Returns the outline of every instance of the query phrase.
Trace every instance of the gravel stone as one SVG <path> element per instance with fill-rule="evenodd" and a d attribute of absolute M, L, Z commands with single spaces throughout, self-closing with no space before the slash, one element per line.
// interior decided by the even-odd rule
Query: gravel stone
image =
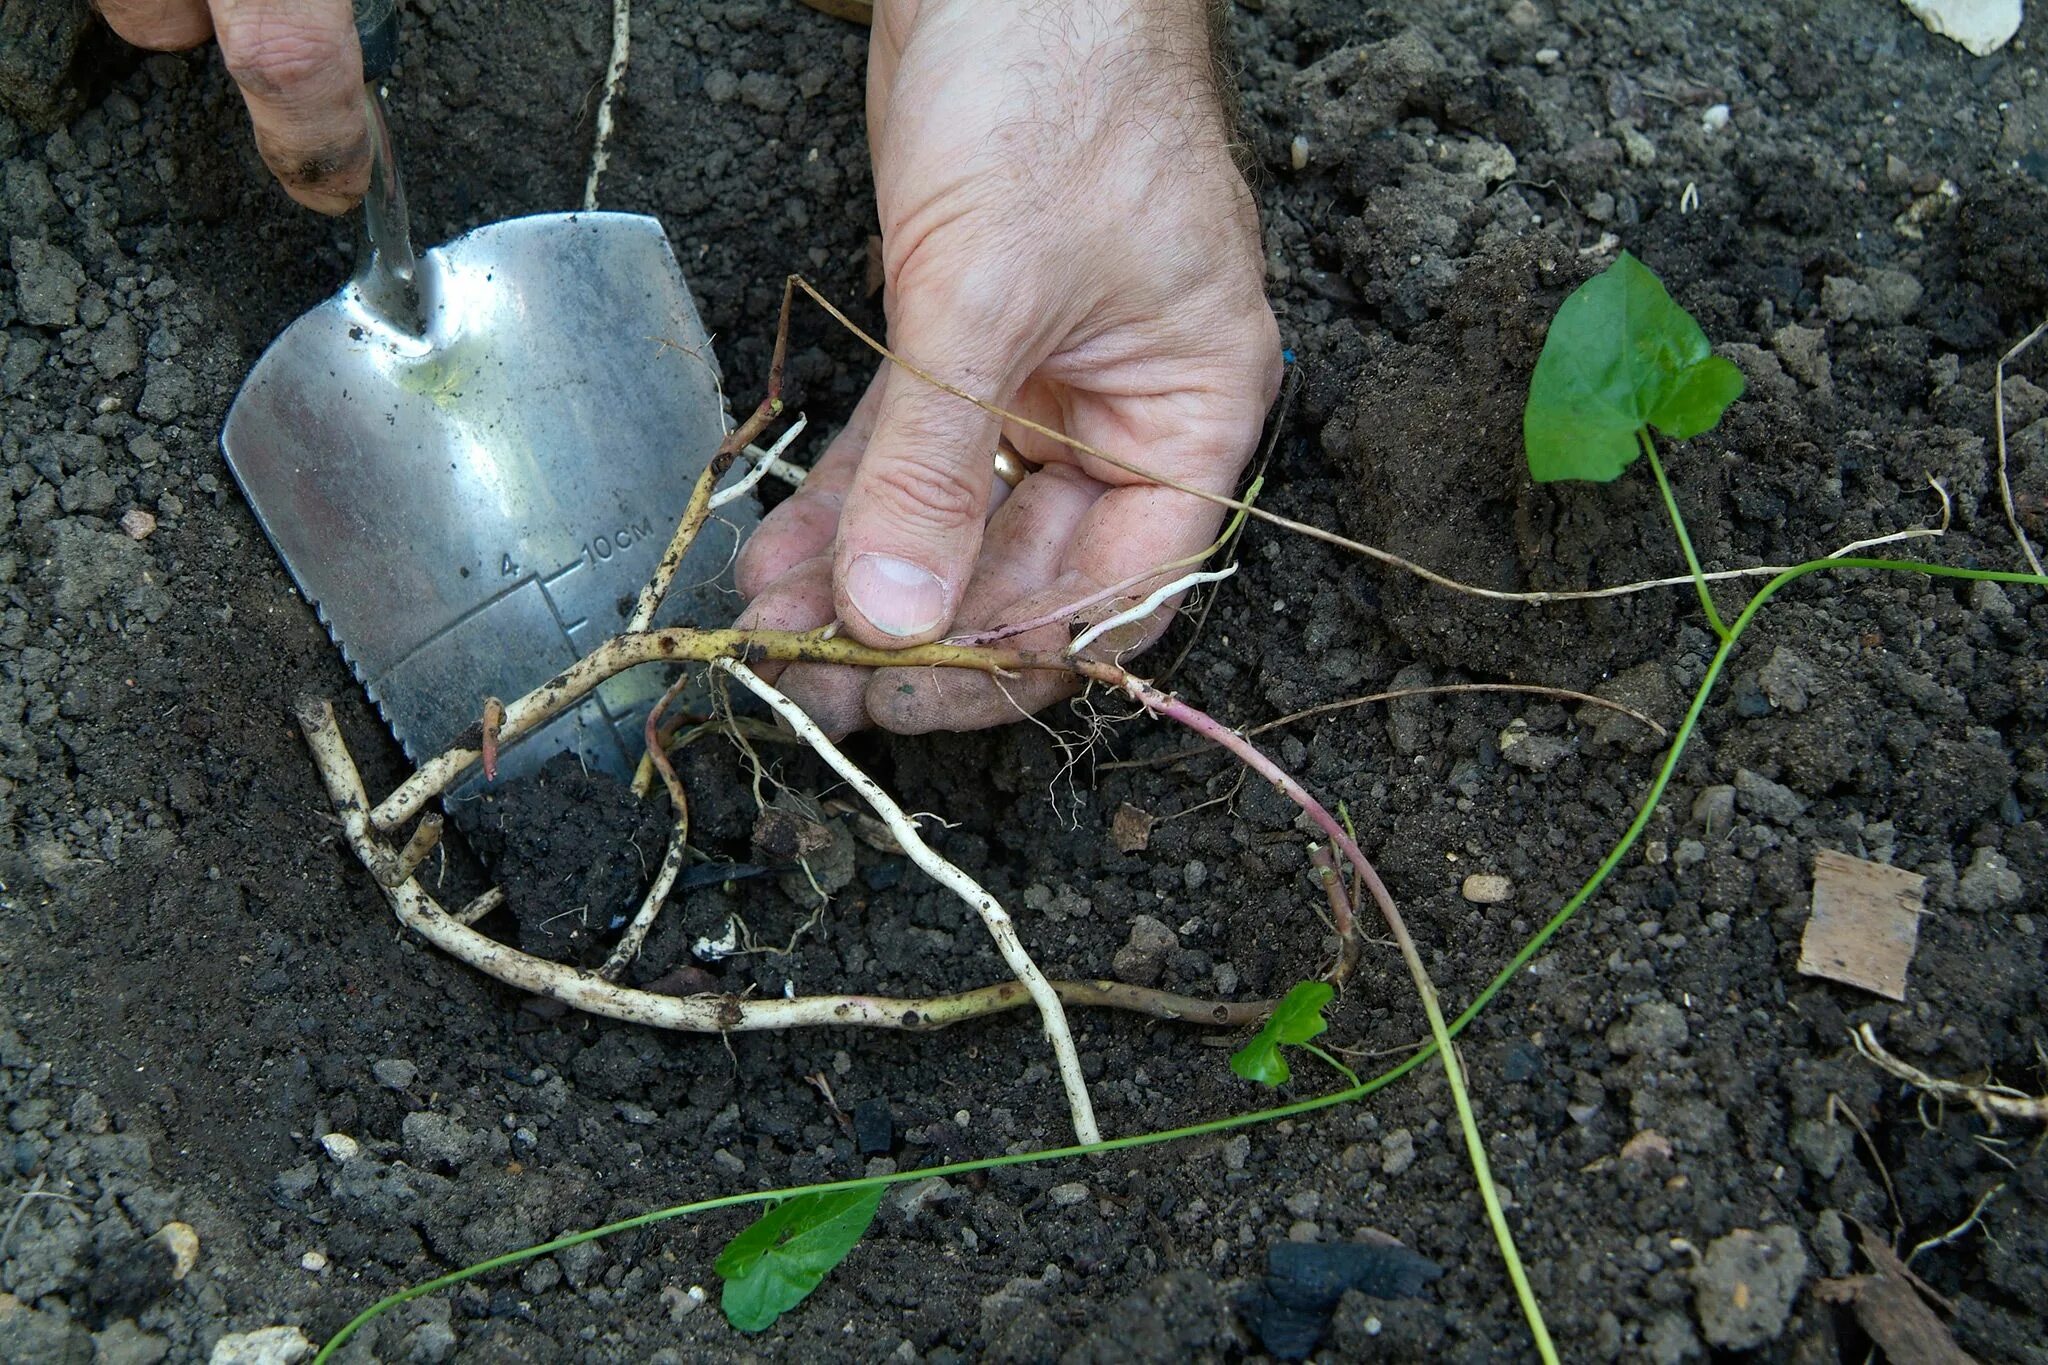
<path fill-rule="evenodd" d="M 1826 344 L 1826 334 L 1823 330 L 1788 324 L 1771 334 L 1771 344 L 1786 371 L 1809 386 L 1824 390 L 1832 389 L 1831 363 Z"/>
<path fill-rule="evenodd" d="M 1526 720 L 1518 719 L 1509 724 L 1499 735 L 1498 746 L 1502 756 L 1510 764 L 1529 772 L 1541 773 L 1551 771 L 1570 754 L 1574 746 L 1570 739 L 1557 735 L 1533 733 Z"/>
<path fill-rule="evenodd" d="M 13 238 L 11 246 L 11 262 L 16 275 L 17 304 L 22 320 L 32 326 L 67 327 L 77 325 L 79 296 L 85 277 L 77 260 L 60 248 L 37 239 Z"/>
<path fill-rule="evenodd" d="M 162 1337 L 146 1333 L 132 1319 L 120 1319 L 93 1335 L 93 1365 L 156 1365 L 169 1354 L 169 1343 Z"/>
<path fill-rule="evenodd" d="M 1382 1139 L 1381 1170 L 1389 1176 L 1399 1176 L 1412 1166 L 1416 1158 L 1416 1152 L 1413 1133 L 1405 1127 L 1388 1132 Z"/>
<path fill-rule="evenodd" d="M 374 1079 L 381 1085 L 392 1090 L 401 1091 L 409 1089 L 417 1080 L 419 1069 L 411 1060 L 391 1058 L 378 1061 L 371 1068 Z"/>
<path fill-rule="evenodd" d="M 1503 904 L 1513 900 L 1515 893 L 1514 883 L 1505 875 L 1485 873 L 1475 873 L 1464 878 L 1461 887 L 1461 896 L 1468 902 L 1483 905 Z"/>
<path fill-rule="evenodd" d="M 1693 803 L 1691 814 L 1693 821 L 1709 839 L 1716 840 L 1725 836 L 1733 826 L 1737 792 L 1733 785 L 1715 784 L 1703 789 Z"/>
<path fill-rule="evenodd" d="M 1821 298 L 1822 310 L 1833 320 L 1866 322 L 1884 326 L 1895 326 L 1905 321 L 1917 307 L 1923 292 L 1920 282 L 1914 276 L 1895 270 L 1878 269 L 1865 272 L 1861 280 L 1831 276 L 1824 278 Z"/>
<path fill-rule="evenodd" d="M 1635 1006 L 1628 1020 L 1614 1024 L 1607 1031 L 1606 1040 L 1611 1051 L 1618 1056 L 1666 1056 L 1683 1047 L 1689 1039 L 1689 1029 L 1684 1014 L 1678 1007 L 1662 1001 L 1646 1001 Z"/>
<path fill-rule="evenodd" d="M 1127 943 L 1113 957 L 1113 971 L 1119 979 L 1135 985 L 1153 986 L 1161 979 L 1168 956 L 1179 948 L 1178 937 L 1168 925 L 1150 915 L 1139 915 L 1134 918 Z"/>
<path fill-rule="evenodd" d="M 1716 1348 L 1747 1351 L 1774 1339 L 1783 1331 L 1808 1268 L 1808 1260 L 1794 1229 L 1780 1224 L 1762 1231 L 1739 1229 L 1711 1243 L 1700 1266 L 1693 1272 L 1695 1307 L 1707 1342 Z"/>
<path fill-rule="evenodd" d="M 1964 910 L 1980 914 L 1998 908 L 2019 904 L 2025 899 L 2025 883 L 2021 876 L 1998 851 L 1988 848 L 1980 848 L 1975 851 L 1970 864 L 1960 877 L 1956 892 L 1956 903 Z"/>
<path fill-rule="evenodd" d="M 1758 685 L 1774 707 L 1795 714 L 1804 712 L 1812 699 L 1825 688 L 1825 676 L 1802 656 L 1780 644 L 1774 651 L 1769 661 L 1758 675 Z"/>
<path fill-rule="evenodd" d="M 81 519 L 64 519 L 51 524 L 53 540 L 51 560 L 52 601 L 59 615 L 75 617 L 108 601 L 116 594 L 140 585 L 150 561 L 149 553 L 120 532 L 99 529 L 95 524 Z"/>
<path fill-rule="evenodd" d="M 299 1327 L 285 1325 L 268 1327 L 249 1332 L 224 1335 L 218 1341 L 208 1359 L 210 1365 L 294 1365 L 313 1353 L 315 1346 Z"/>
<path fill-rule="evenodd" d="M 1805 812 L 1808 805 L 1807 801 L 1787 787 L 1747 769 L 1737 771 L 1734 785 L 1739 805 L 1748 812 L 1774 824 L 1787 824 Z"/>

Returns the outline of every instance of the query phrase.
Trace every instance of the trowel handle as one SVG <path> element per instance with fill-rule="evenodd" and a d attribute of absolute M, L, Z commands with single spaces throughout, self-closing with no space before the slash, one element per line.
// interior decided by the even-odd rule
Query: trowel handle
<path fill-rule="evenodd" d="M 353 0 L 354 22 L 362 53 L 363 75 L 366 82 L 379 80 L 389 75 L 397 56 L 397 0 Z"/>

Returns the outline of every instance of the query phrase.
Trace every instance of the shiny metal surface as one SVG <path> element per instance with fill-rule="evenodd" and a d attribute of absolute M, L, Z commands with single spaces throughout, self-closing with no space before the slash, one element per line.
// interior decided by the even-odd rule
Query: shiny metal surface
<path fill-rule="evenodd" d="M 256 364 L 231 409 L 221 440 L 231 468 L 269 537 L 411 758 L 429 757 L 478 720 L 486 694 L 509 700 L 538 685 L 621 627 L 728 422 L 707 337 L 660 223 L 635 214 L 542 214 L 486 226 L 419 256 L 415 276 L 421 333 L 355 281 L 287 329 Z M 664 683 L 655 670 L 640 669 L 614 680 L 583 706 L 505 753 L 500 776 L 527 771 L 564 749 L 622 776 L 639 758 L 639 720 Z M 738 610 L 728 574 L 736 539 L 754 523 L 751 499 L 741 499 L 710 524 L 680 572 L 660 623 L 725 624 Z"/>

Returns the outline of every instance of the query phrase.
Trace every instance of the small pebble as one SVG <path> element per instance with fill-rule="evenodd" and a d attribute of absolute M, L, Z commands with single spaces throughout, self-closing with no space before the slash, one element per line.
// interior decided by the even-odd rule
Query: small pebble
<path fill-rule="evenodd" d="M 1309 158 L 1309 144 L 1306 136 L 1296 135 L 1290 145 L 1290 164 L 1295 171 L 1300 171 L 1306 168 Z"/>
<path fill-rule="evenodd" d="M 359 1142 L 347 1134 L 336 1132 L 324 1135 L 320 1139 L 321 1145 L 328 1156 L 339 1164 L 355 1159 L 361 1154 L 361 1147 Z"/>
<path fill-rule="evenodd" d="M 1561 59 L 1561 53 L 1558 49 L 1547 47 L 1537 50 L 1534 54 L 1534 61 L 1540 66 L 1551 66 L 1557 64 Z"/>
<path fill-rule="evenodd" d="M 123 532 L 133 540 L 140 541 L 147 539 L 157 528 L 157 519 L 151 512 L 138 508 L 128 510 L 121 518 L 119 524 Z"/>
<path fill-rule="evenodd" d="M 314 1273 L 324 1272 L 329 1263 L 327 1256 L 318 1250 L 313 1250 L 305 1253 L 302 1257 L 300 1263 L 302 1269 Z"/>
<path fill-rule="evenodd" d="M 1084 1202 L 1089 1194 L 1087 1186 L 1081 1182 L 1068 1182 L 1052 1187 L 1047 1196 L 1054 1207 L 1069 1207 Z"/>
<path fill-rule="evenodd" d="M 1484 905 L 1504 904 L 1513 899 L 1515 892 L 1514 883 L 1504 875 L 1487 873 L 1474 873 L 1466 877 L 1462 883 L 1461 894 L 1468 902 Z"/>
<path fill-rule="evenodd" d="M 1731 118 L 1731 110 L 1729 105 L 1724 103 L 1710 106 L 1702 113 L 1702 128 L 1709 133 L 1716 132 L 1728 126 Z"/>
<path fill-rule="evenodd" d="M 372 1065 L 372 1075 L 379 1084 L 392 1090 L 403 1091 L 412 1086 L 417 1079 L 418 1069 L 416 1064 L 408 1060 L 392 1058 L 380 1060 Z"/>
<path fill-rule="evenodd" d="M 154 1236 L 169 1252 L 172 1258 L 172 1281 L 182 1281 L 196 1264 L 200 1250 L 200 1243 L 196 1232 L 187 1222 L 167 1222 Z"/>

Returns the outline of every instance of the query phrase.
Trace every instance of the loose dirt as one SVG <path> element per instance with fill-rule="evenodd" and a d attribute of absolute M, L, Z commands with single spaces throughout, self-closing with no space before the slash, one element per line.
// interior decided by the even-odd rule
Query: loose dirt
<path fill-rule="evenodd" d="M 0 828 L 1 1358 L 203 1360 L 220 1334 L 289 1322 L 320 1339 L 377 1296 L 477 1258 L 665 1203 L 1057 1143 L 1065 1120 L 1035 1029 L 1016 1015 L 942 1035 L 665 1036 L 540 1009 L 404 938 L 338 839 L 286 708 L 301 691 L 333 696 L 374 790 L 402 764 L 236 495 L 214 442 L 234 386 L 269 338 L 346 274 L 353 229 L 293 210 L 262 174 L 217 57 L 96 56 L 69 122 L 47 131 L 0 118 Z M 1487 586 L 1585 587 L 1680 571 L 1651 483 L 1538 489 L 1520 471 L 1517 411 L 1550 312 L 1620 244 L 1647 260 L 1751 381 L 1725 425 L 1669 456 L 1700 554 L 1716 566 L 1787 562 L 1936 517 L 1929 475 L 1955 498 L 1952 534 L 1903 549 L 1960 565 L 2017 566 L 1993 485 L 1992 364 L 2048 308 L 2048 102 L 2037 13 L 2003 54 L 1974 60 L 1890 5 L 1262 2 L 1234 9 L 1274 296 L 1303 379 L 1267 484 L 1267 503 Z M 2048 1163 L 2037 1135 L 1924 1106 L 1854 1055 L 1847 1031 L 1865 1020 L 1915 1066 L 2042 1091 L 2048 836 L 2048 612 L 2039 593 L 1842 572 L 1792 588 L 1747 637 L 1639 853 L 1464 1037 L 1476 1104 L 1535 1286 L 1569 1358 L 1680 1361 L 1745 1346 L 1767 1361 L 1862 1360 L 1860 1328 L 1811 1286 L 1849 1268 L 1857 1218 L 1910 1248 L 1983 1214 L 1913 1268 L 1956 1304 L 1956 1338 L 1984 1360 L 2048 1361 Z M 757 1339 L 690 1297 L 743 1212 L 680 1221 L 489 1277 L 391 1314 L 357 1360 L 1176 1360 L 1257 1358 L 1245 1312 L 1276 1244 L 1390 1234 L 1444 1270 L 1419 1300 L 1344 1298 L 1324 1358 L 1496 1360 L 1528 1353 L 1438 1073 L 1427 1068 L 1359 1105 L 1182 1146 L 908 1186 L 816 1296 Z M 1292 808 L 1211 758 L 1148 769 L 1074 768 L 1040 728 L 858 744 L 856 753 L 911 808 L 945 813 L 944 850 L 1011 904 L 1049 975 L 1108 975 L 1141 913 L 1159 922 L 1124 963 L 1172 989 L 1244 999 L 1277 994 L 1324 963 L 1325 937 Z M 873 220 L 860 99 L 865 33 L 790 3 L 643 1 L 605 200 L 667 223 L 741 406 L 760 388 L 784 273 L 800 269 L 875 326 L 863 289 Z M 1626 719 L 1525 697 L 1465 695 L 1343 712 L 1272 737 L 1280 759 L 1359 822 L 1451 1007 L 1465 1003 L 1593 869 L 1645 791 L 1659 746 Z M 1485 604 L 1254 525 L 1238 576 L 1145 664 L 1233 724 L 1392 685 L 1502 679 L 1595 689 L 1675 721 L 1711 652 L 1689 590 L 1539 609 Z M 395 89 L 419 241 L 577 198 L 608 35 L 606 4 L 417 0 Z M 725 990 L 934 992 L 1003 978 L 985 933 L 903 861 L 858 845 L 854 875 L 814 927 L 801 885 L 774 876 L 691 889 L 649 946 L 648 975 L 687 966 Z M 1813 855 L 1830 848 L 1926 874 L 1929 908 L 1903 1006 L 1795 974 Z M 1261 1106 L 1202 1031 L 1093 1013 L 1076 1026 L 1106 1126 L 1126 1134 Z M 1392 948 L 1371 946 L 1327 1037 L 1376 1069 L 1426 1032 Z M 2013 367 L 2005 394 L 2022 515 L 2048 533 L 2048 346 Z M 872 363 L 814 312 L 798 319 L 791 398 L 816 421 L 844 417 Z M 706 852 L 753 862 L 747 769 L 715 743 L 687 760 Z M 576 865 L 548 876 L 617 879 L 635 833 L 621 811 L 575 803 Z M 182 1280 L 135 1270 L 134 1245 L 174 1219 L 197 1230 L 199 1261 Z M 886 1104 L 893 1146 L 867 1156 L 809 1078 L 821 1074 L 843 1109 Z M 1178 750 L 1180 734 L 1117 724 L 1096 761 Z M 778 952 L 696 961 L 734 916 Z M 1143 851 L 1118 852 L 1110 822 L 1126 803 L 1157 818 Z M 1511 898 L 1480 907 L 1458 893 L 1470 872 L 1508 877 Z M 820 771 L 777 749 L 783 779 L 815 792 Z M 137 507 L 158 519 L 141 542 L 118 526 Z M 617 821 L 611 863 L 585 825 Z M 1290 1094 L 1330 1084 L 1305 1063 Z"/>

